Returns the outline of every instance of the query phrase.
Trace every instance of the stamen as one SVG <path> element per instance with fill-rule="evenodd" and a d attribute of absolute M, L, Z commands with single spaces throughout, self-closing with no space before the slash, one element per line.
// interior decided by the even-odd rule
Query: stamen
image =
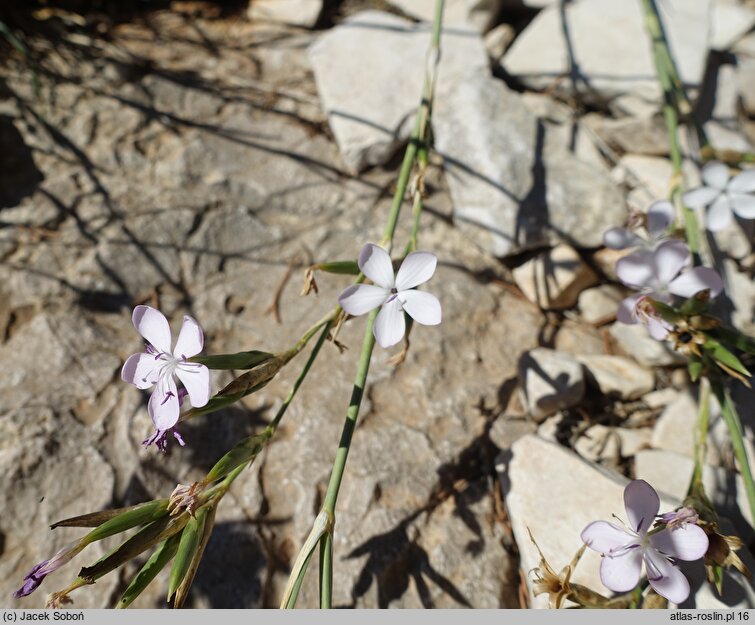
<path fill-rule="evenodd" d="M 166 394 L 165 399 L 161 402 L 161 406 L 165 404 L 170 398 L 175 396 L 172 391 L 168 391 Z"/>

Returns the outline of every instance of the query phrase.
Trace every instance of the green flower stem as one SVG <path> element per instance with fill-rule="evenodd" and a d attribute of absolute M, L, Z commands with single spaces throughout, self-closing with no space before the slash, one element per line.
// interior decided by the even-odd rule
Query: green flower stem
<path fill-rule="evenodd" d="M 721 407 L 723 419 L 727 426 L 737 464 L 745 485 L 745 489 L 750 509 L 751 518 L 755 518 L 755 484 L 744 444 L 744 434 L 740 418 L 728 390 L 720 378 L 711 380 L 712 387 Z"/>
<path fill-rule="evenodd" d="M 355 426 L 364 391 L 371 358 L 375 342 L 373 328 L 379 309 L 375 309 L 369 314 L 364 336 L 361 352 L 351 398 L 343 428 L 331 476 L 322 509 L 329 511 L 334 517 L 336 503 Z"/>
<path fill-rule="evenodd" d="M 687 494 L 690 495 L 694 492 L 699 492 L 704 490 L 703 485 L 703 470 L 705 463 L 705 458 L 707 447 L 707 440 L 709 424 L 710 385 L 707 378 L 702 377 L 700 381 L 700 387 L 698 413 L 698 422 L 695 434 L 694 460 L 695 462 L 693 474 L 691 478 Z"/>
<path fill-rule="evenodd" d="M 442 19 L 444 7 L 444 0 L 436 0 L 430 49 L 428 53 L 427 65 L 421 102 L 416 115 L 414 127 L 406 150 L 400 171 L 396 190 L 380 246 L 385 248 L 390 255 L 398 217 L 410 179 L 411 174 L 419 152 L 426 144 L 437 75 L 437 68 L 440 57 L 440 43 Z"/>
<path fill-rule="evenodd" d="M 655 0 L 642 0 L 645 17 L 645 25 L 652 42 L 652 50 L 658 79 L 664 95 L 663 113 L 668 135 L 673 173 L 670 195 L 672 203 L 681 207 L 685 228 L 687 242 L 692 253 L 695 265 L 701 265 L 700 249 L 702 237 L 695 212 L 682 204 L 683 177 L 682 170 L 682 154 L 678 139 L 678 132 L 680 112 L 691 113 L 691 107 L 684 93 L 679 75 L 670 52 Z M 702 132 L 701 143 L 707 146 L 707 139 Z M 700 134 L 703 129 L 696 125 Z"/>

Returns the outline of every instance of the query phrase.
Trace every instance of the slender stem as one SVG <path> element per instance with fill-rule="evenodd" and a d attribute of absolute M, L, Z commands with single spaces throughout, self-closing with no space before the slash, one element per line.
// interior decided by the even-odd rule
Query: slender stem
<path fill-rule="evenodd" d="M 372 354 L 375 342 L 373 327 L 379 310 L 375 309 L 369 315 L 366 327 L 355 380 L 350 401 L 330 479 L 322 508 L 334 515 L 335 507 L 356 422 L 363 395 Z"/>
<path fill-rule="evenodd" d="M 736 460 L 743 479 L 751 514 L 751 518 L 755 518 L 755 484 L 744 444 L 744 434 L 740 418 L 728 390 L 720 379 L 713 379 L 711 383 L 715 394 L 721 406 L 723 418 L 727 426 Z"/>
<path fill-rule="evenodd" d="M 658 79 L 664 94 L 663 113 L 668 135 L 673 172 L 670 195 L 673 204 L 680 206 L 685 226 L 686 238 L 696 265 L 701 264 L 700 249 L 701 236 L 699 226 L 695 212 L 682 204 L 683 181 L 682 166 L 683 160 L 678 135 L 680 108 L 684 108 L 686 114 L 691 112 L 691 107 L 684 93 L 679 75 L 668 46 L 666 37 L 658 11 L 655 0 L 643 0 L 643 7 L 645 15 L 645 25 L 652 42 L 652 50 Z"/>
<path fill-rule="evenodd" d="M 695 441 L 694 456 L 695 464 L 688 491 L 688 495 L 702 488 L 703 472 L 707 447 L 707 440 L 709 425 L 710 385 L 707 378 L 702 377 L 700 381 L 700 387 L 698 413 L 698 421 L 695 433 Z"/>
<path fill-rule="evenodd" d="M 320 609 L 330 609 L 332 606 L 332 586 L 333 574 L 332 549 L 333 538 L 332 533 L 328 532 L 323 537 L 320 542 Z"/>

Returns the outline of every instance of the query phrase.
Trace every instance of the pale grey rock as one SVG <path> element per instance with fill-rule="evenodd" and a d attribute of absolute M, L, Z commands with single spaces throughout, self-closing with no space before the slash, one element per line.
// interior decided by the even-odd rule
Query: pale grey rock
<path fill-rule="evenodd" d="M 735 262 L 727 258 L 723 264 L 724 270 L 723 275 L 726 286 L 726 293 L 731 300 L 734 308 L 731 319 L 732 323 L 745 334 L 752 335 L 755 331 L 755 284 L 748 274 L 739 270 Z"/>
<path fill-rule="evenodd" d="M 753 241 L 755 241 L 755 223 L 751 220 L 734 220 L 725 228 L 716 232 L 708 232 L 708 236 L 713 238 L 715 248 L 729 257 L 729 259 L 724 259 L 724 273 L 736 273 L 736 263 L 732 263 L 732 259 L 743 260 L 750 255 L 753 250 Z M 734 276 L 732 279 L 736 282 L 738 277 Z M 748 288 L 743 287 L 746 293 Z"/>
<path fill-rule="evenodd" d="M 552 242 L 566 241 L 578 247 L 596 247 L 602 243 L 602 233 L 610 227 L 623 223 L 626 213 L 621 195 L 605 174 L 595 167 L 576 158 L 558 136 L 551 137 L 545 126 L 528 109 L 518 96 L 501 82 L 481 73 L 470 74 L 469 78 L 457 84 L 455 89 L 437 101 L 433 119 L 436 147 L 443 158 L 449 187 L 454 204 L 454 218 L 457 225 L 481 247 L 496 256 L 506 256 Z"/>
<path fill-rule="evenodd" d="M 578 306 L 582 317 L 586 322 L 598 325 L 610 320 L 614 319 L 619 304 L 624 297 L 622 290 L 613 285 L 602 285 L 585 290 L 579 295 L 578 302 Z"/>
<path fill-rule="evenodd" d="M 649 335 L 646 328 L 640 324 L 631 325 L 615 322 L 609 329 L 610 334 L 622 351 L 643 366 L 650 367 L 676 365 L 682 365 L 685 361 L 684 357 L 680 354 L 671 350 L 665 342 L 657 341 Z"/>
<path fill-rule="evenodd" d="M 315 76 L 318 92 L 346 168 L 355 173 L 388 160 L 408 137 L 420 99 L 430 38 L 429 25 L 425 23 L 416 24 L 394 15 L 377 11 L 368 11 L 354 15 L 321 36 L 308 52 Z M 478 32 L 471 28 L 456 25 L 443 30 L 443 52 L 438 70 L 437 99 L 442 102 L 461 77 L 480 71 L 488 72 L 488 56 Z"/>
<path fill-rule="evenodd" d="M 668 154 L 669 150 L 666 127 L 662 117 L 655 114 L 643 117 L 633 116 L 622 117 L 618 119 L 607 117 L 598 113 L 590 113 L 582 118 L 583 122 L 607 144 L 612 148 L 622 153 L 627 153 L 652 156 L 664 156 Z"/>
<path fill-rule="evenodd" d="M 689 393 L 681 393 L 675 400 L 666 407 L 657 420 L 653 431 L 652 446 L 657 449 L 671 451 L 693 459 L 695 452 L 695 436 L 699 410 L 698 403 Z M 731 456 L 729 433 L 726 426 L 720 415 L 720 409 L 715 399 L 711 399 L 709 410 L 709 428 L 706 453 L 706 463 L 713 466 L 722 465 L 725 457 Z"/>
<path fill-rule="evenodd" d="M 500 449 L 508 449 L 520 438 L 535 431 L 537 426 L 530 420 L 523 418 L 513 418 L 505 414 L 494 421 L 489 433 L 490 440 Z"/>
<path fill-rule="evenodd" d="M 650 408 L 659 408 L 667 406 L 675 400 L 679 395 L 678 391 L 670 387 L 668 388 L 660 389 L 649 393 L 642 397 L 642 401 Z"/>
<path fill-rule="evenodd" d="M 635 459 L 635 472 L 638 479 L 645 479 L 659 491 L 679 500 L 685 499 L 694 467 L 694 461 L 688 456 L 670 450 L 646 449 L 639 452 Z M 721 467 L 713 467 L 706 464 L 703 468 L 703 484 L 707 494 L 721 516 L 729 517 L 746 536 L 752 533 L 752 520 L 743 480 L 740 475 L 732 473 Z"/>
<path fill-rule="evenodd" d="M 755 25 L 755 10 L 740 3 L 735 0 L 714 0 L 712 7 L 712 13 L 710 17 L 711 30 L 709 44 L 710 49 L 721 51 L 727 51 L 746 33 Z"/>
<path fill-rule="evenodd" d="M 650 446 L 651 428 L 635 428 L 613 427 L 597 424 L 587 429 L 577 440 L 575 444 L 575 451 L 588 460 L 618 467 L 622 458 L 632 457 L 640 450 Z"/>
<path fill-rule="evenodd" d="M 669 160 L 661 157 L 632 154 L 627 154 L 621 158 L 614 170 L 614 179 L 618 182 L 625 182 L 633 188 L 641 187 L 645 193 L 637 208 L 644 211 L 653 200 L 668 196 L 671 181 L 673 174 L 673 168 Z M 699 175 L 697 168 L 692 161 L 686 159 L 683 163 L 683 174 L 691 187 L 698 185 Z"/>
<path fill-rule="evenodd" d="M 280 22 L 310 28 L 315 25 L 323 7 L 323 0 L 251 0 L 247 13 L 247 19 Z"/>
<path fill-rule="evenodd" d="M 606 340 L 602 331 L 593 326 L 566 319 L 556 334 L 554 345 L 556 350 L 574 355 L 589 354 L 601 354 L 605 353 L 606 345 Z"/>
<path fill-rule="evenodd" d="M 735 77 L 738 99 L 746 113 L 751 116 L 755 114 L 755 58 L 751 58 L 743 57 L 738 63 L 735 72 Z"/>
<path fill-rule="evenodd" d="M 653 372 L 639 365 L 631 359 L 619 356 L 605 355 L 583 355 L 576 358 L 585 367 L 596 383 L 601 392 L 605 395 L 618 397 L 625 400 L 636 399 L 654 389 L 655 379 Z"/>
<path fill-rule="evenodd" d="M 558 4 L 542 10 L 516 40 L 502 60 L 503 68 L 533 89 L 554 88 L 568 94 L 575 90 L 585 99 L 600 103 L 628 93 L 660 105 L 661 92 L 657 82 L 648 36 L 644 27 L 642 8 L 640 2 L 620 2 L 606 3 L 601 0 L 582 0 L 566 4 L 563 14 Z M 663 17 L 674 57 L 679 67 L 685 85 L 698 86 L 703 77 L 706 58 L 706 43 L 709 27 L 710 0 L 691 0 L 674 6 L 673 18 Z"/>
<path fill-rule="evenodd" d="M 491 27 L 500 12 L 505 0 L 450 0 L 444 5 L 443 21 L 444 25 L 463 24 L 469 24 L 480 32 L 485 32 Z M 433 21 L 436 4 L 435 0 L 389 0 L 390 4 L 412 17 L 429 22 Z"/>
<path fill-rule="evenodd" d="M 513 270 L 514 281 L 529 300 L 544 309 L 559 309 L 570 308 L 574 306 L 581 291 L 597 282 L 597 276 L 573 248 L 566 245 L 560 245 L 533 258 Z"/>
<path fill-rule="evenodd" d="M 484 44 L 489 55 L 493 61 L 498 62 L 514 39 L 516 35 L 515 29 L 509 24 L 503 23 L 496 26 L 487 33 L 484 38 Z"/>
<path fill-rule="evenodd" d="M 526 394 L 528 410 L 533 418 L 540 421 L 561 409 L 575 406 L 581 401 L 585 391 L 585 383 L 581 364 L 570 355 L 545 348 L 537 348 L 522 355 L 519 362 L 519 381 Z"/>

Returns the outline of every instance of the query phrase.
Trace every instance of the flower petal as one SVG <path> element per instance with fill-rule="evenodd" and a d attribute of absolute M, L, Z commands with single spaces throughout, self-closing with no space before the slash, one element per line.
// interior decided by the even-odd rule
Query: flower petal
<path fill-rule="evenodd" d="M 150 398 L 148 405 L 148 412 L 156 429 L 161 430 L 168 430 L 178 422 L 180 409 L 176 384 L 172 376 L 163 376 L 158 382 Z"/>
<path fill-rule="evenodd" d="M 702 180 L 706 186 L 721 190 L 725 188 L 730 176 L 728 166 L 720 162 L 712 161 L 703 167 L 701 173 Z"/>
<path fill-rule="evenodd" d="M 356 284 L 348 287 L 342 292 L 338 299 L 340 305 L 349 315 L 358 316 L 364 314 L 383 304 L 390 296 L 390 291 L 382 287 L 374 285 Z"/>
<path fill-rule="evenodd" d="M 625 228 L 614 227 L 608 230 L 604 233 L 603 240 L 605 246 L 611 249 L 624 249 L 642 244 L 642 239 L 631 231 Z"/>
<path fill-rule="evenodd" d="M 631 529 L 641 534 L 647 531 L 653 523 L 660 506 L 660 500 L 655 490 L 645 480 L 634 480 L 626 486 L 624 493 L 624 501 L 628 519 Z"/>
<path fill-rule="evenodd" d="M 670 292 L 676 295 L 687 298 L 691 297 L 703 290 L 710 289 L 710 293 L 711 297 L 716 297 L 723 289 L 723 283 L 721 278 L 716 270 L 708 267 L 697 267 L 685 271 L 671 282 L 669 285 Z"/>
<path fill-rule="evenodd" d="M 688 523 L 682 526 L 671 529 L 667 529 L 651 536 L 650 541 L 651 545 L 662 554 L 687 561 L 692 561 L 702 558 L 708 549 L 709 543 L 707 535 L 697 524 Z"/>
<path fill-rule="evenodd" d="M 582 541 L 590 548 L 602 554 L 607 554 L 620 548 L 638 541 L 638 537 L 630 533 L 625 529 L 607 521 L 596 521 L 591 523 L 582 531 L 581 536 Z"/>
<path fill-rule="evenodd" d="M 667 285 L 686 266 L 690 259 L 690 252 L 688 246 L 682 240 L 671 240 L 663 243 L 657 247 L 653 255 L 653 270 L 655 275 L 661 284 Z"/>
<path fill-rule="evenodd" d="M 183 323 L 172 355 L 178 358 L 189 358 L 198 354 L 202 351 L 204 342 L 203 331 L 195 319 L 189 316 L 184 316 Z"/>
<path fill-rule="evenodd" d="M 132 319 L 134 326 L 141 336 L 160 352 L 167 353 L 171 353 L 171 334 L 167 318 L 159 311 L 149 306 L 141 305 L 136 307 L 133 312 Z"/>
<path fill-rule="evenodd" d="M 417 251 L 407 255 L 398 271 L 395 284 L 398 291 L 404 291 L 415 287 L 429 280 L 434 273 L 437 265 L 437 259 L 435 255 L 429 252 Z"/>
<path fill-rule="evenodd" d="M 647 211 L 647 231 L 653 238 L 657 238 L 665 234 L 674 221 L 675 213 L 673 204 L 667 200 L 659 200 L 650 205 Z"/>
<path fill-rule="evenodd" d="M 399 295 L 403 308 L 414 320 L 423 325 L 437 325 L 441 323 L 442 314 L 439 300 L 432 294 L 415 290 L 401 291 Z"/>
<path fill-rule="evenodd" d="M 642 549 L 638 547 L 627 552 L 619 556 L 604 556 L 601 561 L 600 572 L 601 581 L 608 588 L 616 592 L 626 592 L 636 587 L 639 581 L 642 567 Z"/>
<path fill-rule="evenodd" d="M 733 212 L 743 219 L 755 219 L 755 196 L 743 193 L 730 193 L 730 207 Z"/>
<path fill-rule="evenodd" d="M 637 319 L 634 314 L 634 310 L 637 303 L 644 295 L 640 294 L 636 294 L 623 299 L 620 303 L 617 312 L 616 317 L 619 322 L 626 324 L 637 324 Z"/>
<path fill-rule="evenodd" d="M 690 208 L 700 208 L 708 205 L 721 195 L 721 190 L 715 188 L 702 186 L 691 190 L 683 194 L 683 204 Z"/>
<path fill-rule="evenodd" d="M 373 244 L 366 244 L 361 251 L 358 260 L 358 265 L 361 271 L 376 285 L 389 290 L 394 287 L 394 275 L 392 263 L 389 254 L 382 248 Z"/>
<path fill-rule="evenodd" d="M 175 372 L 177 376 L 182 383 L 188 393 L 190 403 L 194 407 L 201 407 L 207 404 L 211 395 L 211 383 L 209 369 L 204 365 L 192 363 L 182 363 L 177 366 Z M 179 407 L 181 398 L 179 395 Z"/>
<path fill-rule="evenodd" d="M 755 191 L 755 169 L 749 169 L 743 171 L 735 176 L 729 183 L 726 190 L 731 191 L 745 193 Z"/>
<path fill-rule="evenodd" d="M 629 286 L 636 287 L 643 287 L 649 285 L 653 277 L 653 259 L 652 254 L 646 251 L 642 251 L 633 253 L 623 257 L 617 261 L 616 268 L 616 274 L 623 283 Z"/>
<path fill-rule="evenodd" d="M 397 297 L 383 305 L 381 310 L 376 319 L 373 331 L 377 342 L 384 348 L 394 345 L 400 341 L 404 335 L 405 329 L 405 322 L 403 310 L 400 302 Z"/>
<path fill-rule="evenodd" d="M 662 319 L 657 319 L 652 317 L 648 317 L 646 326 L 651 337 L 656 340 L 661 341 L 666 339 L 672 326 Z"/>
<path fill-rule="evenodd" d="M 686 600 L 690 591 L 689 582 L 681 571 L 651 547 L 645 549 L 644 558 L 648 580 L 652 588 L 659 594 L 675 604 L 679 604 Z"/>
<path fill-rule="evenodd" d="M 123 381 L 130 383 L 141 389 L 146 389 L 154 385 L 158 381 L 159 367 L 159 363 L 154 354 L 142 353 L 138 353 L 130 356 L 123 365 L 121 372 L 121 377 Z"/>
<path fill-rule="evenodd" d="M 727 227 L 732 222 L 732 215 L 728 197 L 722 195 L 716 199 L 707 211 L 706 220 L 706 227 L 709 231 L 714 232 L 719 231 Z"/>

